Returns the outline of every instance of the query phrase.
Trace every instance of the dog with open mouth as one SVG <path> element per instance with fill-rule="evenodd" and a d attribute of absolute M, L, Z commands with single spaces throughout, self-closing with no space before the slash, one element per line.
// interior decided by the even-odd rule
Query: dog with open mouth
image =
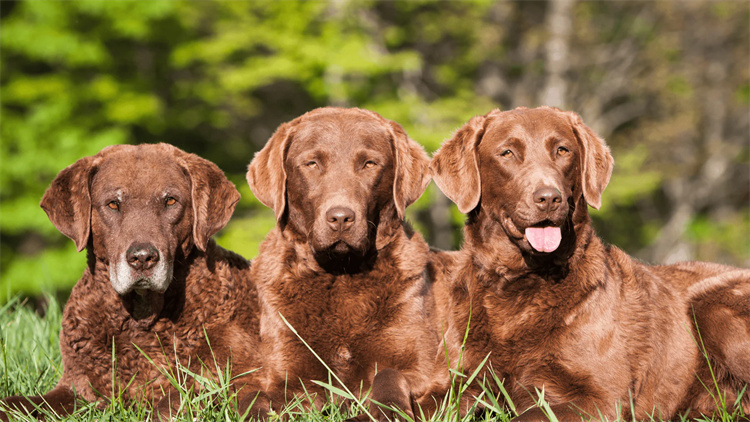
<path fill-rule="evenodd" d="M 408 137 L 400 125 L 368 110 L 328 107 L 317 109 L 281 125 L 249 165 L 247 180 L 255 196 L 274 211 L 278 223 L 261 245 L 259 254 L 254 260 L 252 274 L 258 285 L 262 307 L 261 328 L 266 368 L 272 375 L 266 392 L 276 410 L 300 395 L 313 394 L 317 408 L 325 403 L 326 390 L 316 383 L 331 380 L 336 388 L 346 388 L 361 398 L 372 386 L 371 401 L 399 408 L 413 418 L 419 407 L 431 405 L 427 390 L 438 340 L 436 331 L 430 326 L 432 307 L 427 270 L 429 247 L 404 221 L 405 208 L 419 198 L 429 182 L 429 158 L 422 147 Z M 393 418 L 397 413 L 370 405 L 370 414 L 383 421 Z M 324 365 L 330 366 L 332 377 Z"/>
<path fill-rule="evenodd" d="M 73 289 L 64 309 L 60 342 L 64 374 L 55 388 L 43 396 L 16 396 L 1 400 L 0 405 L 42 418 L 37 407 L 62 415 L 73 413 L 79 401 L 111 400 L 110 393 L 120 394 L 126 403 L 145 402 L 154 405 L 160 417 L 168 417 L 179 405 L 179 395 L 166 375 L 166 371 L 178 374 L 177 362 L 195 373 L 231 364 L 235 374 L 256 371 L 259 367 L 259 313 L 256 288 L 249 277 L 250 263 L 240 256 L 218 246 L 210 237 L 226 225 L 240 197 L 238 191 L 215 164 L 167 144 L 111 145 L 93 156 L 82 158 L 60 172 L 44 195 L 41 205 L 54 225 L 74 241 L 79 251 L 86 249 L 88 267 Z M 260 384 L 255 378 L 257 371 L 234 380 L 234 388 L 244 388 L 238 397 L 255 396 Z M 8 415 L 0 410 L 0 419 L 7 420 Z"/>
<path fill-rule="evenodd" d="M 445 328 L 445 346 L 455 363 L 462 355 L 462 371 L 471 375 L 487 358 L 483 372 L 465 396 L 478 396 L 484 387 L 499 395 L 498 379 L 520 414 L 514 421 L 548 420 L 541 408 L 532 407 L 541 391 L 559 420 L 674 418 L 679 415 L 714 415 L 718 407 L 712 396 L 718 392 L 732 404 L 750 381 L 750 271 L 708 263 L 683 263 L 666 266 L 646 266 L 615 247 L 605 245 L 593 232 L 587 206 L 598 208 L 613 168 L 613 159 L 606 144 L 574 113 L 542 106 L 535 109 L 496 110 L 468 121 L 435 153 L 430 166 L 436 184 L 467 216 L 464 245 L 459 253 L 435 253 L 445 271 L 433 288 L 441 325 Z M 750 397 L 746 393 L 738 405 L 746 415 L 750 413 Z"/>

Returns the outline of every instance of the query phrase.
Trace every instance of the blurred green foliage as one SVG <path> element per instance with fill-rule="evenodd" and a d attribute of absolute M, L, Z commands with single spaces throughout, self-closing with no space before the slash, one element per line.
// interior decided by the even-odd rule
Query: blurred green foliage
<path fill-rule="evenodd" d="M 366 107 L 402 124 L 410 135 L 432 152 L 467 119 L 496 107 L 536 106 L 548 69 L 543 47 L 549 36 L 545 22 L 549 9 L 545 2 L 323 1 L 78 1 L 17 1 L 0 3 L 1 122 L 0 127 L 0 303 L 19 291 L 33 296 L 44 290 L 68 289 L 76 282 L 86 261 L 52 225 L 38 205 L 44 191 L 59 170 L 107 145 L 122 143 L 167 142 L 218 163 L 243 194 L 233 220 L 217 237 L 220 244 L 251 258 L 274 222 L 273 214 L 254 198 L 244 180 L 246 165 L 279 124 L 321 105 Z M 699 181 L 706 157 L 717 151 L 735 186 L 712 201 L 697 202 L 679 240 L 691 244 L 695 257 L 747 266 L 750 255 L 747 119 L 733 117 L 748 108 L 748 3 L 700 2 L 585 2 L 574 4 L 570 43 L 569 93 L 565 105 L 605 132 L 616 159 L 616 170 L 595 222 L 605 239 L 649 260 L 648 246 L 662 236 L 660 230 L 670 219 L 675 202 L 665 187 L 675 181 Z M 440 247 L 459 247 L 463 217 L 432 187 L 408 212 L 408 217 L 430 242 L 446 231 L 452 243 Z M 705 96 L 717 93 L 727 109 L 718 124 L 729 122 L 717 140 L 705 134 L 712 124 L 710 110 L 702 109 Z M 710 78 L 712 55 L 733 59 L 716 81 Z M 623 105 L 636 109 L 620 120 L 611 118 Z M 607 89 L 623 78 L 621 91 L 606 97 Z"/>

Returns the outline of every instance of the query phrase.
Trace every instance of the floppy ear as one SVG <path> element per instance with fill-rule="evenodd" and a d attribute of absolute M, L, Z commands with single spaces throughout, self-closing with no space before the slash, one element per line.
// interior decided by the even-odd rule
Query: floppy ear
<path fill-rule="evenodd" d="M 598 210 L 601 205 L 601 196 L 609 181 L 613 170 L 614 162 L 609 149 L 604 140 L 597 135 L 587 126 L 583 122 L 579 115 L 573 112 L 566 112 L 571 120 L 572 128 L 582 148 L 581 160 L 582 168 L 581 176 L 583 192 L 584 197 L 589 205 Z"/>
<path fill-rule="evenodd" d="M 277 222 L 281 219 L 285 209 L 286 201 L 286 173 L 284 169 L 284 162 L 294 127 L 299 118 L 290 122 L 282 124 L 271 137 L 263 149 L 257 152 L 248 167 L 246 178 L 252 192 L 261 203 L 274 210 Z"/>
<path fill-rule="evenodd" d="M 467 213 L 471 211 L 478 205 L 481 195 L 481 182 L 477 152 L 478 143 L 484 133 L 484 126 L 486 116 L 476 116 L 455 132 L 451 139 L 443 143 L 441 147 L 433 156 L 430 166 L 433 178 L 440 189 L 451 200 L 456 203 L 460 212 Z"/>
<path fill-rule="evenodd" d="M 394 145 L 395 155 L 395 173 L 393 191 L 393 195 L 399 219 L 404 220 L 405 208 L 417 200 L 424 192 L 430 181 L 429 167 L 430 159 L 422 146 L 408 137 L 401 125 L 389 120 L 389 124 Z"/>
<path fill-rule="evenodd" d="M 60 172 L 45 193 L 40 204 L 50 220 L 60 232 L 74 241 L 79 252 L 86 247 L 90 233 L 92 207 L 89 183 L 95 161 L 95 157 L 84 157 Z"/>
<path fill-rule="evenodd" d="M 191 194 L 193 213 L 193 237 L 195 244 L 201 251 L 205 251 L 210 238 L 227 224 L 233 213 L 236 205 L 240 198 L 240 195 L 233 183 L 229 181 L 225 175 L 217 165 L 196 155 L 180 151 L 179 161 L 190 177 L 191 183 Z"/>

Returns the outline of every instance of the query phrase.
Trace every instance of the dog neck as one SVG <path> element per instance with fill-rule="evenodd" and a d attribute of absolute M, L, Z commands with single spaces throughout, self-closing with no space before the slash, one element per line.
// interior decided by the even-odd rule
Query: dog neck
<path fill-rule="evenodd" d="M 399 220 L 395 205 L 396 204 L 390 203 L 381 210 L 377 223 L 375 222 L 377 229 L 375 235 L 375 249 L 382 250 L 389 246 L 392 242 L 401 237 L 405 234 L 409 239 L 413 234 L 413 230 L 410 224 L 404 220 Z"/>
<path fill-rule="evenodd" d="M 322 270 L 327 273 L 334 275 L 343 275 L 347 274 L 351 275 L 355 274 L 366 273 L 372 270 L 376 264 L 379 251 L 372 248 L 363 255 L 354 253 L 344 254 L 332 254 L 325 251 L 318 254 L 314 254 L 314 259 Z"/>
<path fill-rule="evenodd" d="M 87 251 L 88 270 L 94 280 L 102 280 L 96 284 L 101 291 L 104 301 L 110 303 L 101 305 L 109 308 L 114 307 L 121 309 L 120 316 L 129 323 L 143 330 L 148 330 L 161 318 L 175 319 L 180 312 L 186 299 L 186 283 L 194 265 L 207 267 L 212 272 L 214 263 L 205 261 L 206 254 L 194 247 L 186 258 L 179 247 L 174 260 L 173 277 L 167 290 L 163 293 L 147 290 L 139 292 L 132 291 L 124 295 L 119 295 L 112 286 L 109 276 L 109 264 L 102 258 L 96 257 L 91 247 Z M 216 247 L 215 241 L 210 240 L 207 249 Z"/>
<path fill-rule="evenodd" d="M 164 294 L 151 291 L 146 291 L 141 293 L 131 292 L 122 298 L 124 306 L 135 321 L 137 321 L 138 325 L 150 327 L 155 323 L 162 311 L 164 304 Z"/>
<path fill-rule="evenodd" d="M 258 256 L 252 263 L 253 272 L 263 279 L 272 282 L 280 277 L 277 272 L 287 268 L 295 268 L 294 278 L 303 278 L 326 274 L 337 276 L 345 275 L 354 276 L 376 270 L 386 264 L 393 265 L 394 263 L 385 261 L 393 258 L 404 273 L 411 273 L 414 266 L 411 261 L 426 254 L 429 248 L 420 235 L 413 231 L 408 224 L 395 220 L 388 229 L 384 229 L 379 224 L 377 236 L 383 238 L 374 242 L 378 247 L 372 247 L 364 257 L 359 257 L 358 266 L 348 266 L 333 262 L 321 264 L 306 241 L 301 240 L 289 232 L 278 227 L 271 231 L 260 247 L 260 252 Z M 279 266 L 279 251 L 283 251 L 281 255 L 288 265 Z"/>

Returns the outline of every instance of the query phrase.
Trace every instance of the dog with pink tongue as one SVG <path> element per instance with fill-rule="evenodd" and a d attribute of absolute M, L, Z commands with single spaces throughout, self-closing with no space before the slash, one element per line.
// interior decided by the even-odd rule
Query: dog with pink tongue
<path fill-rule="evenodd" d="M 560 244 L 562 237 L 560 228 L 552 226 L 553 227 L 530 227 L 525 229 L 525 235 L 528 241 L 534 249 L 540 252 L 552 252 L 556 250 Z"/>
<path fill-rule="evenodd" d="M 728 413 L 750 414 L 750 270 L 700 262 L 648 266 L 600 240 L 594 232 L 587 207 L 600 208 L 602 194 L 609 181 L 614 163 L 606 143 L 584 124 L 577 114 L 547 107 L 533 109 L 496 110 L 468 121 L 435 154 L 429 168 L 438 187 L 467 215 L 464 246 L 457 252 L 436 252 L 433 261 L 437 281 L 433 285 L 439 327 L 443 330 L 440 358 L 459 365 L 454 369 L 475 379 L 462 395 L 462 412 L 468 411 L 475 398 L 491 392 L 491 396 L 510 399 L 507 404 L 519 414 L 512 421 L 546 421 L 551 411 L 558 420 L 633 420 L 717 417 L 716 394 L 734 406 Z M 548 406 L 544 411 L 534 403 L 542 393 Z"/>

